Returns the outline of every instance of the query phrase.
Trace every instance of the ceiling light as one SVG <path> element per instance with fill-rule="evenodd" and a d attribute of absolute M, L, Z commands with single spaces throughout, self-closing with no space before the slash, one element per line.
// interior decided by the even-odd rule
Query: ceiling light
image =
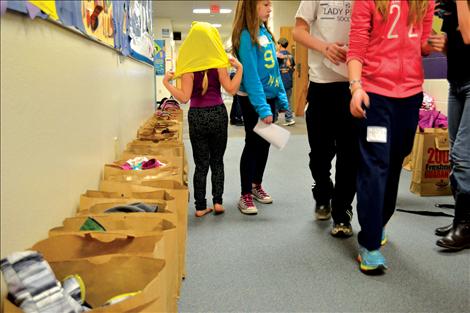
<path fill-rule="evenodd" d="M 223 25 L 216 23 L 215 24 L 211 24 L 212 26 L 216 28 L 219 28 Z"/>
<path fill-rule="evenodd" d="M 210 9 L 206 8 L 208 9 L 193 9 L 193 13 L 196 14 L 208 14 L 210 13 Z"/>
<path fill-rule="evenodd" d="M 220 13 L 223 14 L 228 14 L 232 12 L 232 10 L 230 9 L 220 9 Z"/>

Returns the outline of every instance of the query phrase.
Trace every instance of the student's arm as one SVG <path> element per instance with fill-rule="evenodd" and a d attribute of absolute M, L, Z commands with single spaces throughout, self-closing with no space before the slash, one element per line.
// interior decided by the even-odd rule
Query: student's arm
<path fill-rule="evenodd" d="M 350 104 L 350 110 L 352 115 L 357 118 L 365 118 L 365 112 L 363 109 L 362 105 L 369 106 L 369 98 L 367 94 L 362 88 L 361 81 L 364 58 L 369 44 L 372 21 L 374 9 L 370 7 L 369 1 L 355 1 L 353 7 L 351 17 L 351 24 L 348 56 L 347 61 L 352 98 Z"/>
<path fill-rule="evenodd" d="M 350 111 L 353 116 L 357 118 L 365 118 L 366 116 L 365 112 L 362 106 L 363 103 L 367 108 L 369 105 L 369 98 L 366 92 L 362 88 L 361 82 L 362 64 L 359 60 L 353 59 L 348 62 L 348 69 L 350 80 L 350 85 L 352 98 L 350 104 Z"/>
<path fill-rule="evenodd" d="M 469 2 L 464 0 L 465 1 L 456 1 L 458 17 L 458 21 L 459 27 L 463 40 L 466 45 L 470 44 L 470 4 Z"/>
<path fill-rule="evenodd" d="M 332 43 L 324 41 L 316 37 L 310 35 L 309 29 L 310 29 L 309 25 L 315 21 L 318 1 L 302 1 L 296 14 L 296 20 L 293 35 L 294 40 L 300 43 L 310 49 L 315 50 L 321 53 L 334 64 L 339 65 L 340 62 L 346 62 L 346 50 L 342 47 L 346 44 L 342 42 L 334 42 Z"/>
<path fill-rule="evenodd" d="M 236 73 L 232 79 L 230 79 L 230 77 L 225 68 L 219 68 L 218 71 L 219 80 L 222 86 L 226 91 L 232 95 L 235 95 L 236 93 L 239 89 L 242 78 L 243 72 L 243 67 L 241 63 L 236 59 L 234 58 L 230 58 L 229 60 L 232 66 L 236 69 Z"/>
<path fill-rule="evenodd" d="M 192 92 L 193 87 L 194 73 L 186 73 L 182 75 L 181 80 L 181 90 L 171 84 L 170 84 L 169 80 L 173 80 L 174 74 L 173 72 L 167 72 L 163 79 L 163 83 L 166 88 L 176 99 L 182 103 L 187 103 L 190 99 Z"/>
<path fill-rule="evenodd" d="M 421 43 L 421 54 L 424 56 L 430 55 L 429 54 L 434 51 L 439 52 L 443 52 L 445 48 L 446 42 L 446 36 L 442 34 L 431 34 L 432 28 L 432 24 L 434 13 L 434 9 L 435 5 L 433 1 L 429 1 L 427 12 L 423 20 Z"/>
<path fill-rule="evenodd" d="M 258 74 L 257 61 L 257 45 L 252 43 L 248 31 L 244 30 L 241 34 L 239 51 L 238 53 L 240 61 L 243 65 L 243 85 L 251 103 L 262 120 L 273 115 L 270 107 L 267 102 L 262 83 Z"/>

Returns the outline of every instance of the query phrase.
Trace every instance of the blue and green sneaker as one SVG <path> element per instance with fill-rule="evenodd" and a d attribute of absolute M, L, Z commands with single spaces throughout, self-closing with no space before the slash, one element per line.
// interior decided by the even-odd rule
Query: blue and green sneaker
<path fill-rule="evenodd" d="M 383 274 L 387 267 L 385 259 L 381 252 L 377 250 L 370 251 L 363 247 L 359 245 L 359 254 L 357 259 L 360 264 L 360 270 L 364 273 L 370 275 L 378 275 Z"/>

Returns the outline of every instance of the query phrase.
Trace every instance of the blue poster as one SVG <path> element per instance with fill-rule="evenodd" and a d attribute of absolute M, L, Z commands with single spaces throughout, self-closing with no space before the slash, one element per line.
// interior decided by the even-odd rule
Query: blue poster
<path fill-rule="evenodd" d="M 165 40 L 154 40 L 155 51 L 154 64 L 155 71 L 155 75 L 164 75 L 165 73 Z"/>

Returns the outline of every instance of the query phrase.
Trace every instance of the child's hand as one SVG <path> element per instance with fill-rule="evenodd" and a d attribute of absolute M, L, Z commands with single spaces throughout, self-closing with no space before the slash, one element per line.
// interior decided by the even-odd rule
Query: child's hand
<path fill-rule="evenodd" d="M 233 67 L 237 70 L 241 69 L 242 68 L 243 68 L 242 64 L 238 61 L 239 60 L 233 57 L 232 57 L 228 59 L 230 60 L 229 61 L 232 66 Z"/>
<path fill-rule="evenodd" d="M 444 51 L 446 45 L 447 39 L 448 38 L 444 35 L 440 34 L 433 34 L 428 37 L 428 43 L 431 48 L 431 51 L 435 51 L 440 52 Z"/>
<path fill-rule="evenodd" d="M 340 42 L 335 42 L 333 43 L 329 43 L 326 47 L 322 52 L 325 58 L 326 58 L 332 62 L 333 64 L 338 65 L 341 63 L 345 63 L 347 54 L 347 51 L 344 43 Z"/>
<path fill-rule="evenodd" d="M 270 115 L 266 117 L 262 119 L 261 119 L 264 123 L 269 125 L 270 124 L 273 122 L 273 117 L 274 116 Z"/>
<path fill-rule="evenodd" d="M 174 73 L 173 71 L 169 71 L 165 73 L 163 80 L 168 82 L 174 79 Z"/>
<path fill-rule="evenodd" d="M 366 118 L 366 113 L 365 108 L 368 108 L 370 104 L 369 96 L 367 94 L 362 88 L 359 88 L 354 91 L 353 92 L 352 97 L 350 103 L 350 111 L 353 116 L 357 118 Z"/>

